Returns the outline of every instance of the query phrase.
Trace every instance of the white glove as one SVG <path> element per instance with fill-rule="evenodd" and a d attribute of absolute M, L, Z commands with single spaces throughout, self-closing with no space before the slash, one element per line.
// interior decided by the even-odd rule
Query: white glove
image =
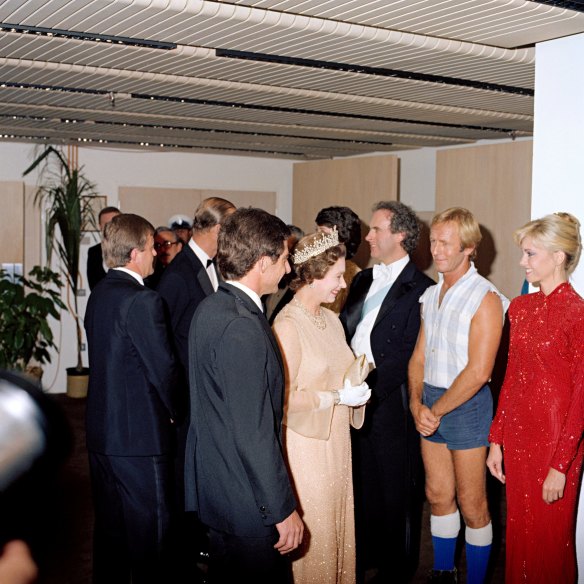
<path fill-rule="evenodd" d="M 361 384 L 356 386 L 351 385 L 350 381 L 346 380 L 343 388 L 337 391 L 340 399 L 338 403 L 341 405 L 348 405 L 346 406 L 356 407 L 364 405 L 370 398 L 371 394 L 371 390 L 365 381 Z"/>

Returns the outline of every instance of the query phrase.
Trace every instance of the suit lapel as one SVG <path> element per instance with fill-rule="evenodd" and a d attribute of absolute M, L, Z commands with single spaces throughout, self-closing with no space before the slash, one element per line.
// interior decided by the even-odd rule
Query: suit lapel
<path fill-rule="evenodd" d="M 349 340 L 352 338 L 360 321 L 364 302 L 373 280 L 372 269 L 368 268 L 357 275 L 358 279 L 351 288 L 350 299 L 345 308 L 347 335 Z"/>
<path fill-rule="evenodd" d="M 201 268 L 197 274 L 197 279 L 206 295 L 210 295 L 215 291 L 213 287 L 208 274 L 205 268 Z"/>
<path fill-rule="evenodd" d="M 412 286 L 412 278 L 415 272 L 415 266 L 410 260 L 404 268 L 386 295 L 382 303 L 373 328 L 389 313 L 390 313 L 398 299 L 406 293 L 407 293 Z"/>
<path fill-rule="evenodd" d="M 267 335 L 269 339 L 273 349 L 278 361 L 280 368 L 283 373 L 283 363 L 281 353 L 274 335 L 268 321 L 265 316 L 266 315 L 262 312 L 260 310 L 258 316 Z"/>

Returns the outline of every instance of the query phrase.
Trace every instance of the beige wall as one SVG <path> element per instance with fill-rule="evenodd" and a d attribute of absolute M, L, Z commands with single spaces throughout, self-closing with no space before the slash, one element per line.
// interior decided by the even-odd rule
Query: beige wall
<path fill-rule="evenodd" d="M 532 141 L 519 141 L 510 143 L 442 150 L 437 152 L 436 187 L 436 212 L 455 206 L 462 206 L 472 211 L 481 225 L 483 236 L 476 263 L 479 272 L 490 279 L 507 297 L 512 298 L 520 294 L 524 276 L 518 265 L 519 252 L 512 238 L 513 230 L 530 220 L 532 156 Z"/>

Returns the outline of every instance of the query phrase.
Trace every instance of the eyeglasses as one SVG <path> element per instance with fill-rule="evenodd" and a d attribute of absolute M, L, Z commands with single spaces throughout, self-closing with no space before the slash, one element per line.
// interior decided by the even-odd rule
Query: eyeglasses
<path fill-rule="evenodd" d="M 174 245 L 176 245 L 180 242 L 176 242 L 166 241 L 164 242 L 155 242 L 154 244 L 154 248 L 157 252 L 158 251 L 164 248 L 167 249 Z"/>

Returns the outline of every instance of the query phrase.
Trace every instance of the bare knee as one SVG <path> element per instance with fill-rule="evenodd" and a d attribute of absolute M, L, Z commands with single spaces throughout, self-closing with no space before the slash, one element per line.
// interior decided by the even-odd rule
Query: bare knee
<path fill-rule="evenodd" d="M 458 501 L 461 513 L 465 523 L 468 527 L 476 529 L 483 527 L 489 523 L 490 517 L 486 496 L 480 493 L 459 495 Z"/>
<path fill-rule="evenodd" d="M 427 482 L 426 485 L 426 497 L 431 507 L 431 513 L 434 515 L 447 515 L 455 512 L 457 507 L 454 491 L 442 487 L 438 485 L 433 485 Z"/>

